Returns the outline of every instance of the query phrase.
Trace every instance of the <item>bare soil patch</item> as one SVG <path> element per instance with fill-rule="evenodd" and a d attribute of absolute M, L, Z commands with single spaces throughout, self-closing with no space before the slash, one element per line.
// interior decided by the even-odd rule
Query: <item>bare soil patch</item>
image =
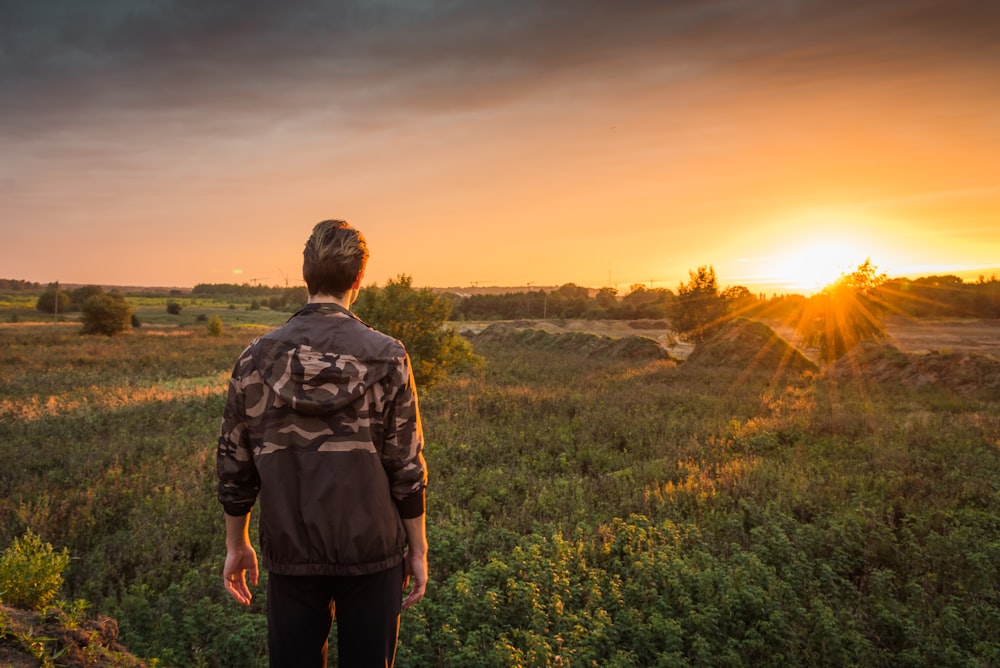
<path fill-rule="evenodd" d="M 1000 320 L 916 320 L 890 317 L 886 323 L 890 343 L 903 352 L 914 354 L 968 352 L 991 356 L 1000 360 Z M 513 327 L 541 329 L 550 333 L 585 332 L 614 338 L 632 335 L 640 335 L 657 341 L 675 357 L 687 358 L 695 347 L 676 340 L 665 320 L 621 321 L 607 320 L 523 320 L 505 322 Z M 814 360 L 815 351 L 803 350 L 795 339 L 793 326 L 766 320 L 764 322 L 783 338 Z M 476 333 L 488 326 L 490 322 L 469 322 L 455 324 L 461 332 Z"/>
<path fill-rule="evenodd" d="M 885 322 L 889 337 L 888 342 L 904 353 L 916 354 L 965 352 L 985 355 L 1000 359 L 1000 321 L 992 320 L 917 320 L 892 317 Z M 766 321 L 776 332 L 794 345 L 797 344 L 793 326 L 775 322 Z"/>

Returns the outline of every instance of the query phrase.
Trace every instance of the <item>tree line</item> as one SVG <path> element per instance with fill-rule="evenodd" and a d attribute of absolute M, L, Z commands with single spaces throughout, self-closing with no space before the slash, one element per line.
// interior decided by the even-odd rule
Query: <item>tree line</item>
<path fill-rule="evenodd" d="M 712 266 L 695 269 L 689 282 L 680 284 L 677 291 L 664 288 L 649 288 L 640 284 L 634 285 L 623 295 L 616 288 L 605 287 L 595 291 L 569 283 L 551 291 L 529 290 L 499 294 L 463 295 L 445 292 L 444 297 L 453 303 L 452 320 L 499 320 L 553 318 L 634 320 L 670 318 L 674 313 L 679 296 L 689 290 L 688 300 L 701 299 L 711 302 L 716 299 L 745 314 L 782 316 L 802 307 L 808 300 L 805 296 L 795 294 L 766 296 L 739 285 L 719 288 Z M 878 287 L 878 296 L 888 312 L 904 316 L 923 318 L 945 317 L 1000 318 L 1000 280 L 995 275 L 968 282 L 955 275 L 936 275 L 917 278 L 884 278 Z M 722 308 L 717 302 L 710 308 Z"/>

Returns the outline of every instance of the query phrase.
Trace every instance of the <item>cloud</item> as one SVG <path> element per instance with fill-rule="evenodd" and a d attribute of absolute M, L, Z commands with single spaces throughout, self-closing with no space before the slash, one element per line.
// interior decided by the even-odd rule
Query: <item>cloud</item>
<path fill-rule="evenodd" d="M 556 88 L 594 90 L 666 70 L 739 77 L 786 86 L 849 76 L 877 77 L 926 64 L 956 63 L 981 72 L 995 71 L 994 27 L 1000 22 L 998 3 L 903 1 L 872 3 L 859 0 L 667 2 L 635 0 L 612 4 L 590 0 L 537 3 L 530 0 L 437 2 L 330 2 L 299 0 L 276 3 L 253 1 L 125 0 L 82 3 L 6 3 L 0 14 L 0 80 L 4 81 L 0 120 L 4 126 L 16 122 L 40 128 L 54 120 L 71 120 L 103 113 L 162 113 L 166 110 L 219 111 L 271 120 L 317 106 L 352 118 L 409 109 L 441 111 L 502 105 Z"/>

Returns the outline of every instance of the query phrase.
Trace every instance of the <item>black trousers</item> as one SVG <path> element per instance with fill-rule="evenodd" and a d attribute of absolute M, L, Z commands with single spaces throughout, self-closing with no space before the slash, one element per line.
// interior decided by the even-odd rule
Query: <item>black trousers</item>
<path fill-rule="evenodd" d="M 292 576 L 269 573 L 267 591 L 268 642 L 271 668 L 325 668 L 327 664 L 327 640 L 335 617 L 337 624 L 338 667 L 343 668 L 385 668 L 393 665 L 398 633 L 404 565 L 366 576 Z"/>

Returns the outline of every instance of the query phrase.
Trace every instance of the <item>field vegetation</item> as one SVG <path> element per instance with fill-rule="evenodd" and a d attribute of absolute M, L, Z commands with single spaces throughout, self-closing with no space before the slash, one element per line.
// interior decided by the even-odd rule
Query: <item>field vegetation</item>
<path fill-rule="evenodd" d="M 431 579 L 426 599 L 402 616 L 398 666 L 1000 666 L 1000 361 L 963 352 L 914 356 L 874 341 L 820 366 L 757 320 L 728 321 L 680 361 L 644 340 L 614 344 L 586 334 L 550 335 L 529 326 L 488 327 L 466 337 L 481 362 L 446 376 L 421 394 L 431 479 L 428 499 Z M 192 296 L 168 296 L 183 304 L 178 316 L 166 313 L 166 295 L 148 307 L 164 320 L 116 337 L 81 336 L 78 324 L 0 324 L 0 549 L 33 535 L 69 557 L 59 598 L 69 607 L 116 618 L 124 646 L 161 666 L 266 666 L 265 582 L 247 611 L 226 598 L 221 586 L 223 515 L 215 499 L 214 456 L 228 373 L 243 346 L 288 313 Z M 199 311 L 224 321 L 220 332 L 210 333 Z"/>

